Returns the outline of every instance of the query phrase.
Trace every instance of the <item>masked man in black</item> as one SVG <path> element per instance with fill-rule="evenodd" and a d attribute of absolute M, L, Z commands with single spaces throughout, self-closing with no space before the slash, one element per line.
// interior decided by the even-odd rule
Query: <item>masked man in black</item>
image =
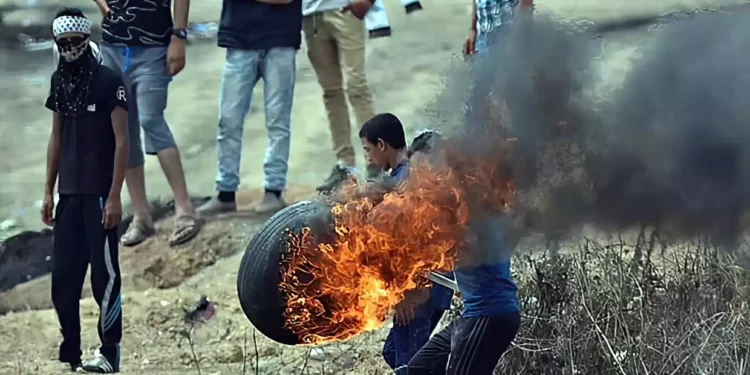
<path fill-rule="evenodd" d="M 95 373 L 119 373 L 119 344 L 122 334 L 122 320 L 117 230 L 122 214 L 120 195 L 128 159 L 127 101 L 125 88 L 120 75 L 102 65 L 89 39 L 91 23 L 78 9 L 65 9 L 57 14 L 53 22 L 52 29 L 59 55 L 56 71 L 52 75 L 50 93 L 44 105 L 53 112 L 52 129 L 47 150 L 47 167 L 45 192 L 41 215 L 46 225 L 53 226 L 54 238 L 52 284 L 52 300 L 60 323 L 63 341 L 60 347 L 59 360 L 70 365 L 71 371 L 82 370 Z M 95 358 L 87 363 L 81 363 L 79 300 L 89 264 L 91 268 L 91 287 L 95 299 L 100 308 L 98 331 L 102 344 Z M 59 199 L 56 208 L 53 194 L 57 180 Z"/>

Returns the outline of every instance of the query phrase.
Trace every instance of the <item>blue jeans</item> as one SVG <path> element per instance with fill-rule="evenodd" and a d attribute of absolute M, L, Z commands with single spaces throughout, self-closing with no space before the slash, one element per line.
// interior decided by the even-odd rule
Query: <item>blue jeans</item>
<path fill-rule="evenodd" d="M 387 364 L 395 371 L 396 375 L 405 375 L 408 363 L 429 340 L 432 332 L 437 326 L 445 310 L 440 310 L 432 308 L 428 302 L 417 308 L 416 317 L 406 325 L 402 326 L 394 325 L 389 332 L 384 345 L 382 354 Z"/>
<path fill-rule="evenodd" d="M 144 144 L 146 154 L 152 155 L 169 148 L 176 147 L 175 141 L 164 116 L 164 111 L 167 106 L 167 91 L 172 78 L 167 72 L 166 58 L 167 54 L 167 47 L 123 47 L 102 43 L 100 49 L 104 65 L 115 71 L 121 73 L 128 93 L 129 102 L 128 121 L 130 144 L 129 161 L 128 168 L 139 167 L 144 164 L 144 159 L 140 131 L 142 127 L 144 134 Z"/>
<path fill-rule="evenodd" d="M 406 365 L 429 340 L 432 333 L 441 319 L 445 311 L 450 308 L 453 291 L 440 285 L 434 285 L 430 290 L 430 296 L 429 300 L 415 309 L 414 319 L 404 326 L 393 326 L 386 339 L 382 354 L 387 364 L 399 375 L 406 375 Z M 454 280 L 453 273 L 443 274 Z"/>
<path fill-rule="evenodd" d="M 226 58 L 221 80 L 219 101 L 218 150 L 218 168 L 216 178 L 217 191 L 235 191 L 239 188 L 242 139 L 245 116 L 249 113 L 254 86 L 262 77 L 264 84 L 264 99 L 265 115 L 268 140 L 263 168 L 265 173 L 264 188 L 275 191 L 282 191 L 286 186 L 286 181 L 290 148 L 290 123 L 294 92 L 296 65 L 296 48 L 272 48 L 268 50 L 253 50 L 227 49 Z"/>
<path fill-rule="evenodd" d="M 486 52 L 488 48 L 488 41 L 487 34 L 478 34 L 476 38 L 475 45 L 475 49 L 480 53 Z"/>

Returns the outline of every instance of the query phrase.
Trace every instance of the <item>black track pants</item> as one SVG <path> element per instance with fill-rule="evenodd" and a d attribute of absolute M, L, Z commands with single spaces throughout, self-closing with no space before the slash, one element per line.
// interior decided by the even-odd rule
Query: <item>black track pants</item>
<path fill-rule="evenodd" d="M 95 299 L 100 308 L 98 331 L 102 345 L 100 351 L 112 364 L 119 363 L 119 344 L 122 334 L 122 322 L 120 288 L 121 283 L 118 259 L 118 244 L 116 228 L 105 230 L 102 223 L 102 218 L 104 199 L 97 196 L 61 195 L 55 213 L 52 285 L 52 300 L 60 323 L 63 340 L 60 348 L 59 359 L 64 362 L 80 362 L 80 330 L 79 301 L 88 266 L 91 265 L 91 288 Z"/>
<path fill-rule="evenodd" d="M 520 324 L 520 315 L 517 311 L 505 315 L 493 317 L 462 317 L 454 321 L 442 331 L 434 335 L 426 345 L 413 357 L 408 366 L 407 375 L 491 375 L 503 353 L 507 350 L 518 331 Z"/>

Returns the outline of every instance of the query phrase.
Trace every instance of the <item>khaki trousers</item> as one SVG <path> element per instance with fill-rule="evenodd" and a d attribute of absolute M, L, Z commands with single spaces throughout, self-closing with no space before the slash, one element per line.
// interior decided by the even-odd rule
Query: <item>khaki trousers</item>
<path fill-rule="evenodd" d="M 365 23 L 347 11 L 331 10 L 304 17 L 303 24 L 308 56 L 323 91 L 323 98 L 332 138 L 333 150 L 339 161 L 350 166 L 355 166 L 355 154 L 351 139 L 351 126 L 348 107 L 346 101 L 347 96 L 354 111 L 358 128 L 374 116 L 373 102 L 365 74 Z"/>

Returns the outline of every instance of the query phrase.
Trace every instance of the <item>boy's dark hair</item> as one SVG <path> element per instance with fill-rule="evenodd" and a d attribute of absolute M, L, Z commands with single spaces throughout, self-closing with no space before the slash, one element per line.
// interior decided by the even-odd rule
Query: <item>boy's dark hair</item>
<path fill-rule="evenodd" d="M 61 10 L 55 15 L 54 19 L 64 16 L 70 16 L 85 17 L 84 13 L 79 9 L 77 8 L 72 8 L 66 7 Z"/>
<path fill-rule="evenodd" d="M 359 137 L 366 139 L 372 144 L 376 144 L 378 139 L 382 139 L 385 143 L 396 149 L 402 149 L 406 147 L 406 142 L 404 129 L 399 119 L 394 115 L 390 113 L 382 113 L 375 116 L 364 124 L 360 130 Z"/>

